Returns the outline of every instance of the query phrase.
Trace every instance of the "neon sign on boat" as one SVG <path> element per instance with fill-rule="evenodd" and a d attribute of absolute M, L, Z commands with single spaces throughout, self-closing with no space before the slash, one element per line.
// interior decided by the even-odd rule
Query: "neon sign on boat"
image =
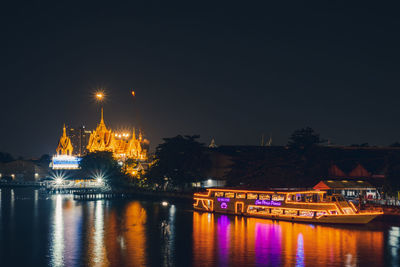
<path fill-rule="evenodd" d="M 255 200 L 255 205 L 273 206 L 281 206 L 282 204 L 282 202 L 273 201 L 263 200 Z"/>

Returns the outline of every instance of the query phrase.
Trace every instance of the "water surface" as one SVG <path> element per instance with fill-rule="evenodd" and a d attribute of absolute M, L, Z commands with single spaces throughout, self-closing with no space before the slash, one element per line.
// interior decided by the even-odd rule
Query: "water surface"
<path fill-rule="evenodd" d="M 0 266 L 241 266 L 400 266 L 400 225 L 375 222 L 364 226 L 330 226 L 274 221 L 261 219 L 193 212 L 190 206 L 177 204 L 164 207 L 161 203 L 132 200 L 94 201 L 76 202 L 70 196 L 60 195 L 49 196 L 32 189 L 9 189 L 1 188 L 0 196 Z"/>

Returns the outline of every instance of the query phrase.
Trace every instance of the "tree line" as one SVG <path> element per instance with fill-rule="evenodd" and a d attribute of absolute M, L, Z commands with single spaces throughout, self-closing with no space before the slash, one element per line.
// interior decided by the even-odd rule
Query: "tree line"
<path fill-rule="evenodd" d="M 328 175 L 327 170 L 334 160 L 341 160 L 344 156 L 343 151 L 321 145 L 327 142 L 309 126 L 295 131 L 290 135 L 287 146 L 273 147 L 261 147 L 257 149 L 229 155 L 232 163 L 229 167 L 230 171 L 224 176 L 229 186 L 261 187 L 293 187 L 300 188 L 311 187 Z M 148 170 L 133 177 L 126 174 L 126 166 L 136 166 L 140 162 L 132 160 L 126 160 L 124 168 L 114 159 L 111 152 L 100 152 L 90 153 L 83 157 L 80 164 L 81 170 L 81 175 L 91 177 L 97 176 L 102 178 L 110 188 L 124 188 L 128 186 L 161 190 L 190 188 L 193 183 L 208 180 L 207 174 L 213 166 L 209 155 L 219 150 L 209 148 L 199 141 L 200 135 L 179 135 L 169 138 L 164 138 L 162 143 L 158 145 L 150 161 Z M 380 157 L 385 164 L 384 172 L 385 176 L 384 190 L 389 194 L 393 194 L 400 189 L 400 153 L 391 151 Z M 0 161 L 5 162 L 13 160 L 12 155 L 5 153 L 0 153 Z M 350 157 L 359 158 L 366 156 L 355 149 Z M 48 160 L 48 156 L 41 158 Z M 364 148 L 367 145 L 359 145 Z"/>

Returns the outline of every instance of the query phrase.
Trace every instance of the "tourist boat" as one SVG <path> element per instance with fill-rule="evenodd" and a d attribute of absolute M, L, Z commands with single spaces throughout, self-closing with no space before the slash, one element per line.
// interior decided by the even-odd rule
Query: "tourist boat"
<path fill-rule="evenodd" d="M 379 211 L 362 211 L 357 209 L 353 203 L 345 200 L 343 196 L 338 194 L 328 195 L 326 191 L 263 191 L 243 190 L 223 189 L 213 188 L 204 193 L 194 193 L 194 209 L 199 211 L 214 212 L 255 217 L 298 222 L 319 223 L 344 224 L 366 224 L 383 213 Z"/>

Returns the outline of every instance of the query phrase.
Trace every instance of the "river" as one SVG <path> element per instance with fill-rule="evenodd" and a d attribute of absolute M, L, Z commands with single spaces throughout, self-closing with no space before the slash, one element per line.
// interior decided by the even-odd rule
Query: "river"
<path fill-rule="evenodd" d="M 169 203 L 166 207 L 159 202 L 128 200 L 75 201 L 69 195 L 47 195 L 32 189 L 12 189 L 0 188 L 0 267 L 17 266 L 400 266 L 400 224 L 376 222 L 361 226 L 332 226 L 296 223 L 194 212 L 189 205 Z"/>

